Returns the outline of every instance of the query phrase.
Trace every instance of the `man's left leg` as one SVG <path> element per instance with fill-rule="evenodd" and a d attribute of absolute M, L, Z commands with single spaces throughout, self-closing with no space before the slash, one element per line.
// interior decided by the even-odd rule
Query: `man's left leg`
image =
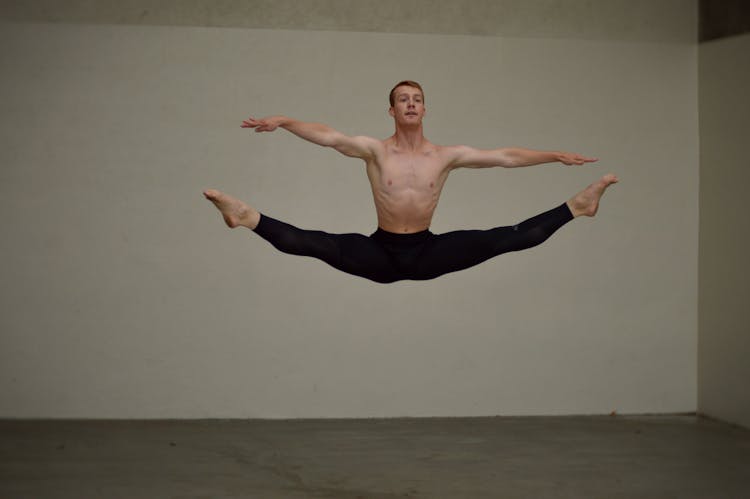
<path fill-rule="evenodd" d="M 444 274 L 461 270 L 474 266 L 500 254 L 527 249 L 538 245 L 545 241 L 561 227 L 578 216 L 594 216 L 598 209 L 600 199 L 606 189 L 619 180 L 613 175 L 606 175 L 577 194 L 565 203 L 553 209 L 543 213 L 514 226 L 500 227 L 487 230 L 465 230 L 436 235 L 428 244 L 418 260 L 413 278 L 421 280 L 434 278 Z"/>

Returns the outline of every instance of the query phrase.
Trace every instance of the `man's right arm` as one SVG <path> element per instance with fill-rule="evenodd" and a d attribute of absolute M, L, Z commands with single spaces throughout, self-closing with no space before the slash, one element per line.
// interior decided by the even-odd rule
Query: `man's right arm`
<path fill-rule="evenodd" d="M 379 141 L 370 137 L 358 136 L 348 136 L 326 125 L 318 123 L 305 122 L 282 116 L 271 116 L 260 119 L 249 118 L 243 122 L 242 128 L 253 128 L 257 132 L 269 132 L 281 127 L 302 138 L 317 145 L 333 148 L 346 156 L 355 157 L 367 160 L 374 157 Z"/>

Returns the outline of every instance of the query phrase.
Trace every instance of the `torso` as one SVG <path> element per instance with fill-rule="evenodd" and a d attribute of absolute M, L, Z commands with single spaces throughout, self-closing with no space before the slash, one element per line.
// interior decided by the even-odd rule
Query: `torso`
<path fill-rule="evenodd" d="M 382 141 L 382 147 L 373 159 L 367 163 L 367 172 L 371 185 L 380 229 L 401 234 L 423 231 L 429 228 L 444 184 L 449 174 L 449 148 L 435 145 L 425 140 L 417 150 L 411 150 L 398 146 L 393 137 Z"/>

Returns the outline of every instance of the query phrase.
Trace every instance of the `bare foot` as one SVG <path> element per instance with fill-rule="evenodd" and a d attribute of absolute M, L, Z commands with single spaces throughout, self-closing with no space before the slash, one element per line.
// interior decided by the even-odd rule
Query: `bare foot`
<path fill-rule="evenodd" d="M 597 181 L 593 183 L 570 199 L 567 203 L 574 217 L 585 216 L 593 217 L 597 213 L 599 205 L 599 201 L 607 188 L 620 180 L 613 174 L 607 174 Z"/>
<path fill-rule="evenodd" d="M 237 199 L 213 189 L 204 191 L 204 196 L 213 203 L 222 214 L 225 222 L 231 228 L 242 226 L 246 227 L 252 230 L 257 226 L 260 220 L 260 213 L 256 210 L 243 202 Z"/>

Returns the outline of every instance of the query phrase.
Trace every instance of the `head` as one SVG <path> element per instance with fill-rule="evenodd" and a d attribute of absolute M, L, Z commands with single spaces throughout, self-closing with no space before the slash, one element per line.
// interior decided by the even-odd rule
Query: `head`
<path fill-rule="evenodd" d="M 396 84 L 392 89 L 389 95 L 390 106 L 393 107 L 395 102 L 395 98 L 397 89 L 402 86 L 415 88 L 419 90 L 422 95 L 423 102 L 424 100 L 424 93 L 421 85 L 417 82 L 410 80 L 405 80 Z"/>
<path fill-rule="evenodd" d="M 406 123 L 415 121 L 420 124 L 425 112 L 424 101 L 424 94 L 421 85 L 414 81 L 406 80 L 398 83 L 394 86 L 390 93 L 389 98 L 390 105 L 389 114 L 395 118 L 397 122 L 403 119 Z"/>

